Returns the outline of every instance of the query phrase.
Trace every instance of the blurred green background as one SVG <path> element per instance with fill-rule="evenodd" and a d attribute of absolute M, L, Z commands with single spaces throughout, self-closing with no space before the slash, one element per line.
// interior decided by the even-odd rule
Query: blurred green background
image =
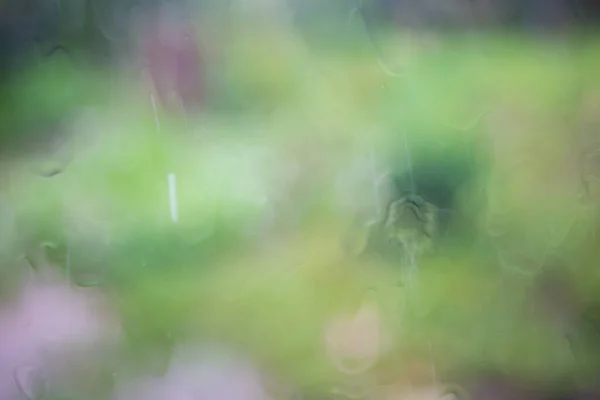
<path fill-rule="evenodd" d="M 378 382 L 389 382 L 421 362 L 434 364 L 440 379 L 451 379 L 453 373 L 474 368 L 495 369 L 535 379 L 562 379 L 594 365 L 590 361 L 574 358 L 565 339 L 538 313 L 532 287 L 540 274 L 555 263 L 572 279 L 580 297 L 591 302 L 597 298 L 595 165 L 583 156 L 596 147 L 595 130 L 600 99 L 600 47 L 596 38 L 582 34 L 554 40 L 513 33 L 446 34 L 386 32 L 373 39 L 359 24 L 351 28 L 358 39 L 349 45 L 315 45 L 286 25 L 237 22 L 206 69 L 209 82 L 206 107 L 185 119 L 153 108 L 150 98 L 131 69 L 83 66 L 58 57 L 23 70 L 4 87 L 0 107 L 2 134 L 23 144 L 3 152 L 0 177 L 3 202 L 1 251 L 3 274 L 12 275 L 19 259 L 43 251 L 38 262 L 60 268 L 75 284 L 99 286 L 108 294 L 123 321 L 127 335 L 127 358 L 160 360 L 176 344 L 193 338 L 218 339 L 243 349 L 283 379 L 318 392 L 340 377 L 325 350 L 325 326 L 337 313 L 357 311 L 367 293 L 373 293 L 392 344 L 374 367 Z M 402 254 L 360 253 L 370 234 L 367 225 L 355 222 L 362 209 L 372 220 L 380 221 L 392 196 L 376 183 L 387 173 L 409 179 L 409 186 L 449 216 L 432 252 L 409 262 Z M 168 174 L 176 175 L 178 221 L 170 216 Z M 343 246 L 350 234 L 350 249 Z"/>

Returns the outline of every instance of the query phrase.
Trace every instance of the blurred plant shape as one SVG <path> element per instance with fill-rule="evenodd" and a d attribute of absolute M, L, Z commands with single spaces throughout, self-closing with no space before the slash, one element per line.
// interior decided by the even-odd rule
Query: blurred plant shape
<path fill-rule="evenodd" d="M 593 86 L 583 94 L 583 98 L 577 121 L 579 133 L 579 142 L 577 148 L 581 156 L 581 160 L 579 164 L 581 175 L 581 181 L 584 199 L 595 203 L 598 199 L 598 189 L 600 178 L 600 143 L 598 142 L 597 129 L 600 122 L 598 118 L 598 112 L 600 109 L 600 91 Z"/>
<path fill-rule="evenodd" d="M 577 308 L 579 301 L 572 283 L 572 279 L 563 268 L 556 267 L 548 267 L 540 274 L 536 277 L 534 289 L 534 298 L 537 308 L 540 312 L 551 324 L 555 328 L 566 337 L 571 336 L 577 322 L 579 310 Z"/>
<path fill-rule="evenodd" d="M 600 308 L 596 299 L 586 299 L 581 290 L 581 284 L 578 285 L 573 274 L 569 272 L 564 265 L 556 266 L 549 267 L 537 277 L 534 283 L 534 296 L 540 313 L 548 323 L 548 325 L 569 343 L 569 348 L 577 362 L 578 368 L 577 378 L 579 383 L 585 385 L 596 385 L 598 375 L 600 371 L 600 362 L 597 351 L 600 346 Z"/>
<path fill-rule="evenodd" d="M 84 20 L 78 23 L 83 26 L 85 23 L 85 8 L 91 8 L 92 21 L 105 38 L 113 42 L 121 42 L 126 38 L 133 11 L 140 11 L 134 8 L 136 2 L 127 0 L 122 1 L 106 0 L 61 0 L 66 3 L 63 7 L 65 11 L 76 15 L 70 15 L 69 21 L 77 27 L 76 16 L 78 16 Z M 73 3 L 83 3 L 83 5 L 77 4 Z"/>
<path fill-rule="evenodd" d="M 300 90 L 304 88 L 303 84 L 308 84 L 310 67 L 308 62 L 306 50 L 294 35 L 289 32 L 278 30 L 274 31 L 262 28 L 257 30 L 253 27 L 252 32 L 246 29 L 238 33 L 242 35 L 228 48 L 227 57 L 228 61 L 224 71 L 226 85 L 223 89 L 228 97 L 228 102 L 240 104 L 242 110 L 258 111 L 259 113 L 285 109 L 290 106 L 296 106 L 295 99 Z M 261 42 L 262 46 L 256 46 L 256 42 Z"/>
<path fill-rule="evenodd" d="M 388 240 L 391 245 L 400 247 L 405 255 L 406 259 L 413 263 L 415 258 L 423 255 L 432 250 L 434 237 L 437 233 L 438 228 L 437 213 L 438 211 L 435 206 L 416 194 L 409 194 L 404 198 L 391 202 L 388 207 L 385 219 L 384 227 Z"/>
<path fill-rule="evenodd" d="M 14 209 L 7 196 L 0 194 L 0 259 L 5 260 L 5 257 L 9 255 L 17 241 L 16 221 Z"/>
<path fill-rule="evenodd" d="M 34 160 L 35 166 L 33 172 L 45 178 L 51 178 L 65 171 L 75 156 L 74 151 L 73 140 L 70 138 L 61 138 L 53 145 L 49 148 L 47 153 L 39 155 L 40 160 Z M 55 134 L 61 136 L 66 134 L 48 132 L 49 135 Z M 64 126 L 60 126 L 53 129 L 64 129 Z"/>
<path fill-rule="evenodd" d="M 53 56 L 41 63 L 23 68 L 5 87 L 5 94 L 0 100 L 0 111 L 2 132 L 0 132 L 0 152 L 4 157 L 35 156 L 46 159 L 54 157 L 54 161 L 61 167 L 68 162 L 71 156 L 67 139 L 73 132 L 68 129 L 73 117 L 79 114 L 83 107 L 103 104 L 107 92 L 103 74 L 91 69 L 80 68 L 69 58 L 64 56 L 63 52 L 57 51 Z"/>
<path fill-rule="evenodd" d="M 582 165 L 581 178 L 583 189 L 583 194 L 588 201 L 596 201 L 599 197 L 599 191 L 598 189 L 600 181 L 600 148 L 598 148 L 598 144 L 591 144 L 589 148 L 584 153 L 582 157 Z"/>
<path fill-rule="evenodd" d="M 91 229 L 99 229 L 99 232 L 78 232 L 74 229 L 67 234 L 64 263 L 61 265 L 64 269 L 69 279 L 80 286 L 98 286 L 106 283 L 108 276 L 111 252 L 109 232 L 103 227 L 95 227 Z M 98 221 L 87 221 L 98 224 Z"/>
<path fill-rule="evenodd" d="M 368 231 L 366 237 L 358 240 L 366 253 L 381 253 L 406 266 L 414 268 L 418 260 L 427 255 L 432 254 L 451 226 L 451 221 L 457 221 L 461 204 L 458 203 L 460 191 L 468 180 L 459 176 L 463 171 L 452 171 L 450 167 L 436 172 L 435 167 L 444 168 L 445 164 L 438 165 L 410 165 L 405 172 L 398 177 L 391 175 L 384 176 L 382 180 L 389 182 L 386 190 L 379 190 L 374 194 L 380 197 L 378 201 L 386 206 L 377 219 L 368 224 L 364 229 Z M 428 175 L 440 175 L 435 179 L 428 179 Z M 434 169 L 427 172 L 428 167 Z"/>

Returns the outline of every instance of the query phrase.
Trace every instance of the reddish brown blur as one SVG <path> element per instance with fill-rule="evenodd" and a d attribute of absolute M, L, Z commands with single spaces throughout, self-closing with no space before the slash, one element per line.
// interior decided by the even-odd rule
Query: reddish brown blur
<path fill-rule="evenodd" d="M 176 16 L 170 15 L 168 11 L 161 10 L 157 12 L 143 29 L 142 46 L 143 56 L 151 79 L 152 89 L 159 103 L 164 109 L 172 111 L 182 109 L 189 112 L 201 106 L 204 101 L 204 64 L 196 34 L 196 30 L 192 23 Z"/>

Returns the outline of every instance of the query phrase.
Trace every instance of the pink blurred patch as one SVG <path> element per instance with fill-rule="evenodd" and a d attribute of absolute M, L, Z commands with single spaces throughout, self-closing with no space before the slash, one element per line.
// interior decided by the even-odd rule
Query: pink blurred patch
<path fill-rule="evenodd" d="M 331 360 L 340 371 L 348 374 L 361 373 L 365 371 L 374 364 L 389 345 L 387 335 L 384 334 L 379 310 L 376 304 L 364 303 L 355 315 L 341 314 L 334 317 L 326 327 L 325 336 L 326 348 Z"/>
<path fill-rule="evenodd" d="M 227 353 L 208 348 L 197 348 L 181 347 L 175 353 L 165 376 L 158 378 L 144 378 L 124 383 L 118 391 L 115 400 L 211 400 L 215 399 L 224 400 L 270 400 L 262 386 L 260 376 L 257 370 L 251 363 Z"/>
<path fill-rule="evenodd" d="M 51 361 L 49 355 L 68 354 L 70 350 L 89 348 L 107 339 L 116 340 L 120 334 L 116 321 L 110 314 L 100 293 L 87 289 L 83 290 L 73 288 L 55 276 L 48 274 L 31 278 L 23 285 L 16 298 L 0 307 L 0 399 L 7 400 L 27 398 L 23 396 L 23 391 L 34 390 L 30 386 L 41 383 L 28 381 L 34 375 L 48 376 L 46 368 Z"/>

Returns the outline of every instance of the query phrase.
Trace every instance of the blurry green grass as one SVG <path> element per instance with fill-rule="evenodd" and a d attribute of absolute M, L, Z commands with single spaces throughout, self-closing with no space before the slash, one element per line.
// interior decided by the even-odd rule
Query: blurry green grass
<path fill-rule="evenodd" d="M 71 270 L 96 262 L 106 267 L 104 282 L 123 315 L 132 346 L 147 352 L 163 345 L 168 331 L 187 337 L 209 337 L 233 342 L 300 383 L 319 385 L 336 374 L 325 358 L 323 339 L 324 322 L 339 310 L 356 309 L 368 287 L 376 287 L 385 318 L 396 340 L 392 357 L 399 362 L 428 357 L 430 345 L 441 371 L 476 364 L 491 365 L 539 376 L 566 374 L 573 367 L 564 344 L 527 312 L 527 289 L 531 278 L 505 269 L 469 246 L 455 251 L 452 257 L 438 257 L 419 264 L 419 289 L 410 295 L 409 310 L 403 315 L 398 307 L 406 293 L 396 285 L 402 272 L 397 265 L 358 262 L 342 256 L 335 200 L 331 194 L 331 178 L 356 145 L 373 147 L 398 173 L 410 168 L 404 149 L 406 137 L 413 162 L 455 156 L 473 163 L 475 184 L 464 188 L 462 211 L 482 213 L 472 218 L 484 220 L 486 209 L 468 209 L 469 199 L 484 191 L 490 203 L 510 207 L 500 217 L 510 233 L 509 244 L 537 257 L 550 245 L 557 254 L 571 237 L 569 252 L 581 242 L 581 236 L 570 236 L 571 197 L 526 197 L 511 179 L 525 171 L 543 171 L 554 161 L 543 151 L 529 152 L 548 140 L 548 153 L 570 141 L 577 130 L 577 97 L 583 88 L 598 90 L 594 77 L 600 63 L 600 46 L 592 41 L 574 41 L 571 45 L 544 43 L 520 37 L 451 37 L 427 46 L 415 42 L 409 54 L 386 54 L 391 58 L 405 59 L 399 76 L 388 76 L 368 51 L 327 56 L 308 47 L 291 34 L 265 47 L 265 37 L 246 34 L 228 53 L 222 97 L 211 112 L 192 120 L 192 132 L 183 132 L 182 125 L 165 122 L 158 133 L 150 106 L 134 112 L 109 112 L 94 126 L 83 126 L 85 140 L 76 141 L 75 158 L 64 173 L 47 180 L 30 174 L 29 164 L 39 162 L 38 155 L 14 165 L 9 190 L 23 244 L 12 249 L 23 252 L 30 243 L 49 241 L 71 250 Z M 281 245 L 258 252 L 246 234 L 265 212 L 263 197 L 287 188 L 271 187 L 259 178 L 278 167 L 276 156 L 297 143 L 302 143 L 319 160 L 314 179 L 316 205 L 294 204 L 301 216 L 315 218 L 295 235 L 280 237 Z M 527 156 L 502 185 L 493 179 L 484 138 L 490 128 L 483 116 L 507 106 L 506 118 L 522 119 L 530 142 L 510 157 Z M 73 76 L 56 76 L 19 92 L 19 115 L 59 113 L 82 100 L 58 97 L 61 79 L 71 80 Z M 180 222 L 170 222 L 166 174 L 177 174 Z M 500 120 L 497 132 L 512 128 L 512 121 Z M 218 107 L 229 103 L 231 112 L 221 114 Z"/>

